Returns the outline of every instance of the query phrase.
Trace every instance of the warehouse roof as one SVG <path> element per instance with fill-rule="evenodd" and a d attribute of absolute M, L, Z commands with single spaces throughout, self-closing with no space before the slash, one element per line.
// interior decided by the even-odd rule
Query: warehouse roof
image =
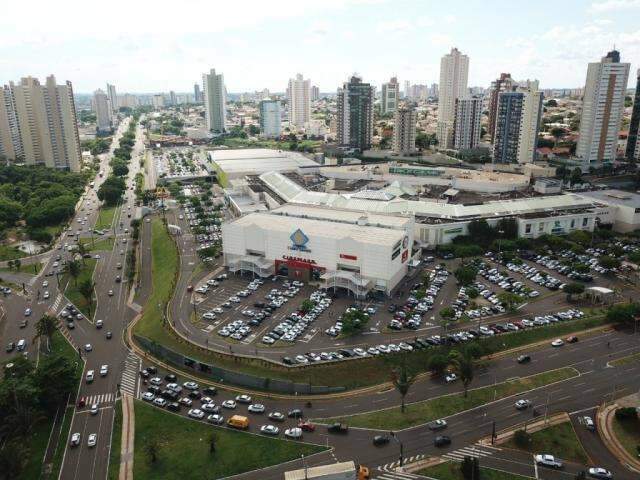
<path fill-rule="evenodd" d="M 632 208 L 640 208 L 640 195 L 635 193 L 612 189 L 601 190 L 585 192 L 581 192 L 579 196 L 582 196 L 609 204 L 624 206 Z"/>
<path fill-rule="evenodd" d="M 414 223 L 412 217 L 404 216 L 377 214 L 373 213 L 323 207 L 325 206 L 295 204 L 286 204 L 271 211 L 276 214 L 307 218 L 342 222 L 349 223 L 359 223 L 371 226 L 377 226 L 400 229 L 405 227 L 409 224 Z"/>
<path fill-rule="evenodd" d="M 299 168 L 312 167 L 319 167 L 317 163 L 301 154 L 296 152 L 278 150 L 262 149 L 240 149 L 236 150 L 217 150 L 209 151 L 209 159 L 227 174 L 239 173 L 254 174 L 258 174 L 270 171 L 293 171 Z"/>

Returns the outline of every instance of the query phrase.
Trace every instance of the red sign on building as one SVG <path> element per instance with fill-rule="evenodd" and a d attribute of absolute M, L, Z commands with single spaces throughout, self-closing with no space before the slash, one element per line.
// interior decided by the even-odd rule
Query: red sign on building
<path fill-rule="evenodd" d="M 342 254 L 341 252 L 340 257 L 341 259 L 352 260 L 352 261 L 356 261 L 358 257 L 354 255 L 346 254 Z"/>

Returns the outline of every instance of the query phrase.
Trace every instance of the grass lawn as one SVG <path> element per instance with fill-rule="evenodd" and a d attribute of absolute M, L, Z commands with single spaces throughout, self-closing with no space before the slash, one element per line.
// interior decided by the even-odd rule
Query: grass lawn
<path fill-rule="evenodd" d="M 636 362 L 640 360 L 640 353 L 636 353 L 636 354 L 631 355 L 614 360 L 610 362 L 609 361 L 610 365 L 615 366 L 622 366 L 631 363 Z"/>
<path fill-rule="evenodd" d="M 634 458 L 638 458 L 638 451 L 636 447 L 640 445 L 640 420 L 636 419 L 632 419 L 620 420 L 614 417 L 613 422 L 613 430 L 619 441 L 628 453 Z"/>
<path fill-rule="evenodd" d="M 93 239 L 93 243 L 91 238 L 81 238 L 80 242 L 85 245 L 86 249 L 89 251 L 108 251 L 112 250 L 115 241 L 114 237 L 102 238 L 98 237 Z"/>
<path fill-rule="evenodd" d="M 108 470 L 107 480 L 118 480 L 119 475 L 121 452 L 121 446 L 122 424 L 123 419 L 122 410 L 122 404 L 121 400 L 118 400 L 113 408 L 115 412 L 110 454 Z"/>
<path fill-rule="evenodd" d="M 22 258 L 28 255 L 17 248 L 10 246 L 4 245 L 0 245 L 0 261 L 11 260 Z"/>
<path fill-rule="evenodd" d="M 100 208 L 97 220 L 95 226 L 92 228 L 100 230 L 106 229 L 110 229 L 114 220 L 114 217 L 117 210 L 117 206 L 109 207 L 104 206 Z"/>
<path fill-rule="evenodd" d="M 461 464 L 456 462 L 446 462 L 441 464 L 426 468 L 415 473 L 439 480 L 464 480 L 460 467 Z M 527 480 L 530 478 L 489 468 L 480 467 L 481 479 L 484 480 Z"/>
<path fill-rule="evenodd" d="M 588 464 L 588 457 L 576 435 L 571 422 L 567 421 L 538 431 L 531 434 L 531 442 L 528 448 L 523 448 L 517 445 L 513 438 L 504 444 L 504 447 L 527 451 L 533 453 L 546 452 L 564 460 L 584 464 Z"/>
<path fill-rule="evenodd" d="M 426 423 L 435 419 L 446 417 L 487 403 L 494 400 L 494 390 L 496 400 L 503 398 L 556 382 L 577 376 L 578 372 L 569 366 L 560 369 L 542 373 L 532 376 L 485 387 L 469 390 L 467 398 L 460 393 L 439 397 L 420 402 L 407 404 L 405 414 L 401 413 L 399 406 L 378 411 L 350 416 L 322 419 L 323 423 L 330 423 L 336 421 L 347 422 L 350 426 L 357 427 L 390 430 L 402 429 Z"/>
<path fill-rule="evenodd" d="M 89 312 L 89 308 L 90 306 L 86 299 L 80 293 L 76 285 L 81 285 L 83 281 L 92 279 L 93 274 L 97 260 L 95 259 L 84 259 L 85 263 L 81 270 L 80 274 L 77 279 L 77 282 L 67 274 L 61 279 L 61 283 L 68 282 L 65 291 L 65 296 L 88 318 L 90 317 Z"/>
<path fill-rule="evenodd" d="M 186 478 L 220 478 L 274 465 L 325 450 L 324 447 L 245 433 L 186 419 L 136 400 L 135 405 L 135 431 L 134 478 L 138 480 L 182 480 Z M 158 448 L 156 464 L 151 463 L 144 446 L 150 444 L 156 444 Z M 216 452 L 210 454 L 209 439 L 213 433 L 216 438 Z"/>
<path fill-rule="evenodd" d="M 15 273 L 22 273 L 32 275 L 37 275 L 43 267 L 42 262 L 38 262 L 34 264 L 21 264 L 19 271 L 14 268 L 4 267 L 0 267 L 0 272 Z"/>

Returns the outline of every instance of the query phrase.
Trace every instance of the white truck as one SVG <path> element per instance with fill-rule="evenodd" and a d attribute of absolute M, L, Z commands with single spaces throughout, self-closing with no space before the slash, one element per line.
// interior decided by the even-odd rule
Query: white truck
<path fill-rule="evenodd" d="M 556 458 L 552 455 L 546 454 L 539 454 L 535 456 L 535 461 L 538 465 L 556 469 L 560 469 L 563 468 L 563 464 L 561 460 Z"/>
<path fill-rule="evenodd" d="M 320 466 L 305 468 L 297 470 L 285 472 L 284 480 L 368 480 L 370 475 L 367 467 L 360 465 L 356 466 L 354 461 L 344 462 Z"/>

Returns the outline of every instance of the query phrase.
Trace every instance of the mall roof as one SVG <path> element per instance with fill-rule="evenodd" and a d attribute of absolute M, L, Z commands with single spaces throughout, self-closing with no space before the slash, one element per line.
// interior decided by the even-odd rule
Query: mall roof
<path fill-rule="evenodd" d="M 265 230 L 285 232 L 288 236 L 299 228 L 309 237 L 328 238 L 349 238 L 360 243 L 385 246 L 392 246 L 406 235 L 404 230 L 359 225 L 350 223 L 332 222 L 324 220 L 285 216 L 268 213 L 251 213 L 235 220 L 231 223 L 236 226 L 250 226 L 254 225 Z"/>
<path fill-rule="evenodd" d="M 286 204 L 271 211 L 276 214 L 307 218 L 349 223 L 363 223 L 370 226 L 374 226 L 399 229 L 404 228 L 409 224 L 413 224 L 413 217 L 392 215 L 387 215 L 331 208 L 316 205 Z"/>
<path fill-rule="evenodd" d="M 632 208 L 640 208 L 640 195 L 632 192 L 628 192 L 614 189 L 610 189 L 606 190 L 601 190 L 582 192 L 579 194 L 584 197 L 609 204 L 624 206 Z"/>
<path fill-rule="evenodd" d="M 250 174 L 258 174 L 270 171 L 294 171 L 299 168 L 318 167 L 317 163 L 301 154 L 296 152 L 278 150 L 262 149 L 240 149 L 236 150 L 214 150 L 208 152 L 210 161 L 215 164 L 227 174 L 239 173 Z"/>
<path fill-rule="evenodd" d="M 551 213 L 558 210 L 590 207 L 594 206 L 594 202 L 590 199 L 574 194 L 567 194 L 551 196 L 492 201 L 476 205 L 466 205 L 423 200 L 418 201 L 401 199 L 397 197 L 389 201 L 364 199 L 348 194 L 338 194 L 308 191 L 290 179 L 276 172 L 268 172 L 260 175 L 260 179 L 285 201 L 292 203 L 324 205 L 329 207 L 380 213 L 389 213 L 393 214 L 404 213 L 414 214 L 418 216 L 458 220 L 510 216 L 531 213 Z"/>

